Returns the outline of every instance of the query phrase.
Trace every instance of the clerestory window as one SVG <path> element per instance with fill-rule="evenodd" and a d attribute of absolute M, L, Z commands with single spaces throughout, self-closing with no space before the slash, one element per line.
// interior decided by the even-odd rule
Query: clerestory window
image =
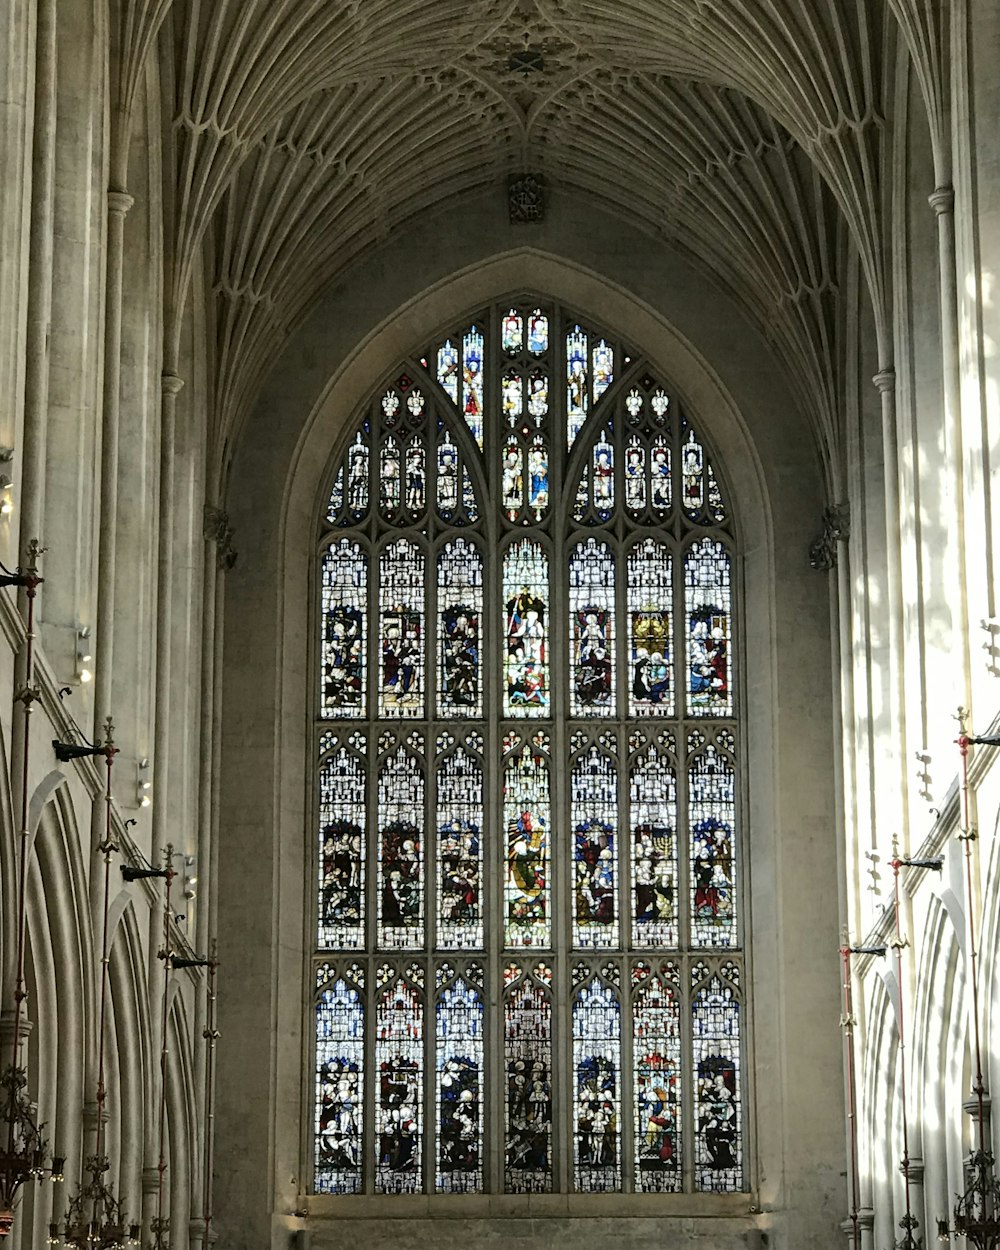
<path fill-rule="evenodd" d="M 608 331 L 533 295 L 485 309 L 397 368 L 353 425 L 336 457 L 318 557 L 319 665 L 316 736 L 314 1025 L 315 1029 L 314 1191 L 340 1194 L 737 1191 L 745 1187 L 742 916 L 739 905 L 737 631 L 734 626 L 734 530 L 722 478 L 684 407 L 654 368 Z"/>

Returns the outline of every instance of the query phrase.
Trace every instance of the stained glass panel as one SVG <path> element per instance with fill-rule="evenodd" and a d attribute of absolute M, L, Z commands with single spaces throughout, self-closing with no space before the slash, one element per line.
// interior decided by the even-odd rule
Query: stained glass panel
<path fill-rule="evenodd" d="M 665 965 L 656 975 L 649 963 L 638 963 L 633 969 L 633 996 L 634 1132 L 635 1186 L 638 1192 L 680 1192 L 682 1185 L 682 1127 L 681 1104 L 682 1093 L 680 1013 L 676 965 Z"/>
<path fill-rule="evenodd" d="M 414 542 L 404 538 L 394 542 L 383 551 L 380 562 L 381 647 L 380 664 L 379 711 L 382 716 L 406 717 L 423 715 L 424 702 L 424 555 Z"/>
<path fill-rule="evenodd" d="M 595 746 L 574 762 L 571 777 L 571 822 L 573 834 L 574 892 L 573 944 L 578 947 L 609 948 L 618 945 L 617 900 L 618 857 L 617 852 L 617 771 L 611 758 Z"/>
<path fill-rule="evenodd" d="M 417 949 L 423 946 L 424 888 L 424 779 L 421 765 L 415 757 L 401 747 L 381 765 L 378 782 L 379 855 L 377 869 L 377 880 L 379 896 L 377 943 L 383 949 Z"/>
<path fill-rule="evenodd" d="M 629 708 L 633 716 L 672 715 L 674 710 L 673 684 L 672 563 L 668 548 L 653 538 L 644 538 L 632 548 L 627 558 L 627 580 L 630 682 Z"/>
<path fill-rule="evenodd" d="M 548 602 L 548 560 L 540 544 L 530 540 L 521 540 L 511 545 L 505 553 L 503 569 L 504 631 L 506 647 L 504 709 L 506 715 L 518 717 L 545 715 L 548 708 L 547 610 Z"/>
<path fill-rule="evenodd" d="M 378 1073 L 376 1096 L 377 1131 L 376 1190 L 380 1193 L 419 1193 L 422 1188 L 423 1054 L 423 1007 L 421 989 L 401 977 L 393 981 L 391 968 L 385 966 L 379 969 L 378 980 L 382 987 L 377 995 L 375 1017 L 375 1060 Z M 419 980 L 419 970 L 413 969 L 408 979 Z"/>
<path fill-rule="evenodd" d="M 656 379 L 595 326 L 584 327 L 562 309 L 527 298 L 494 307 L 408 365 L 375 393 L 335 465 L 319 531 L 334 540 L 321 551 L 321 726 L 316 735 L 317 953 L 310 984 L 316 986 L 315 1189 L 326 1192 L 478 1194 L 491 1184 L 485 1162 L 504 1145 L 504 1192 L 679 1192 L 686 1187 L 728 1192 L 742 1186 L 734 727 L 711 722 L 733 716 L 732 564 L 728 511 L 707 445 Z M 487 938 L 501 926 L 506 959 L 499 1002 L 484 964 Z M 490 1126 L 486 1091 L 502 1092 L 503 1114 Z M 553 994 L 555 960 L 573 977 L 571 989 Z M 573 1067 L 555 1082 L 556 1040 Z M 557 608 L 556 675 L 549 650 L 552 606 Z M 503 1060 L 486 1044 L 503 1030 Z M 500 789 L 499 812 L 486 799 Z"/>
<path fill-rule="evenodd" d="M 546 987 L 551 984 L 551 970 L 542 963 L 536 967 L 532 978 L 512 964 L 505 971 L 505 983 L 516 983 L 507 993 L 505 1004 L 505 1191 L 512 1193 L 549 1192 L 552 1188 L 552 1031 L 550 998 Z"/>
<path fill-rule="evenodd" d="M 733 710 L 730 624 L 731 616 L 731 560 L 725 546 L 717 540 L 705 538 L 693 543 L 685 558 L 685 607 L 687 618 L 688 705 L 691 714 L 705 716 L 731 716 Z"/>
<path fill-rule="evenodd" d="M 438 349 L 437 358 L 437 380 L 454 404 L 458 404 L 458 380 L 459 370 L 458 349 L 454 342 L 448 340 Z"/>
<path fill-rule="evenodd" d="M 594 403 L 598 401 L 613 381 L 614 373 L 614 348 L 604 339 L 600 339 L 594 346 L 592 350 L 592 391 Z"/>
<path fill-rule="evenodd" d="M 704 965 L 697 965 L 692 973 L 695 984 L 703 983 L 694 995 L 692 1014 L 695 1081 L 695 1181 L 697 1190 L 719 1192 L 737 1192 L 743 1187 L 742 1168 L 742 1116 L 740 1078 L 740 1030 L 739 975 L 735 963 L 726 963 L 719 973 L 704 979 L 707 971 Z"/>
<path fill-rule="evenodd" d="M 581 1192 L 614 1192 L 621 1188 L 619 1155 L 620 1123 L 621 1022 L 619 1001 L 615 989 L 600 978 L 595 977 L 577 990 L 573 1001 L 574 1127 L 574 1187 Z"/>
<path fill-rule="evenodd" d="M 475 325 L 463 337 L 463 385 L 462 392 L 463 410 L 466 422 L 481 450 L 484 444 L 484 377 L 483 373 L 484 359 L 484 337 Z"/>
<path fill-rule="evenodd" d="M 364 926 L 366 794 L 366 772 L 364 759 L 344 747 L 322 763 L 320 770 L 319 893 L 319 926 L 317 946 L 321 949 L 357 949 L 363 944 Z"/>
<path fill-rule="evenodd" d="M 677 900 L 676 779 L 674 765 L 667 754 L 650 745 L 632 764 L 629 779 L 630 818 L 632 837 L 632 942 L 639 948 L 676 948 L 679 943 Z"/>
<path fill-rule="evenodd" d="M 316 1048 L 317 1064 L 315 1118 L 316 1145 L 314 1187 L 317 1192 L 352 1194 L 360 1192 L 362 1183 L 362 1147 L 361 1126 L 364 1072 L 364 1008 L 359 991 L 363 984 L 363 973 L 355 968 L 350 982 L 341 978 L 321 992 L 316 1008 Z"/>
<path fill-rule="evenodd" d="M 467 539 L 457 538 L 445 544 L 438 557 L 437 597 L 439 621 L 439 651 L 440 659 L 438 703 L 440 713 L 445 716 L 480 716 L 482 709 L 482 670 L 481 641 L 483 578 L 482 559 L 476 546 Z"/>
<path fill-rule="evenodd" d="M 588 338 L 585 331 L 578 325 L 567 333 L 566 342 L 567 393 L 567 431 L 568 447 L 572 447 L 587 418 L 589 402 L 589 394 L 587 360 L 588 352 Z"/>
<path fill-rule="evenodd" d="M 571 716 L 611 715 L 614 711 L 614 606 L 615 560 L 609 545 L 591 538 L 574 546 L 569 563 L 570 631 L 570 694 Z"/>
<path fill-rule="evenodd" d="M 523 349 L 523 319 L 516 309 L 512 308 L 504 316 L 502 321 L 501 336 L 502 350 L 509 355 L 519 354 Z"/>
<path fill-rule="evenodd" d="M 735 815 L 734 769 L 731 761 L 713 746 L 708 744 L 689 764 L 688 799 L 691 840 L 692 944 L 701 947 L 728 947 L 737 945 L 733 830 Z"/>
<path fill-rule="evenodd" d="M 437 946 L 450 950 L 476 950 L 483 946 L 482 849 L 483 812 L 483 772 L 481 763 L 460 748 L 440 761 L 437 772 L 438 886 Z"/>
<path fill-rule="evenodd" d="M 509 755 L 504 768 L 503 803 L 507 843 L 504 894 L 504 937 L 506 945 L 513 948 L 548 946 L 551 939 L 549 860 L 550 812 L 548 761 L 528 745 Z"/>
<path fill-rule="evenodd" d="M 536 308 L 528 316 L 528 351 L 535 356 L 545 354 L 548 348 L 548 319 L 541 309 Z"/>
<path fill-rule="evenodd" d="M 321 715 L 326 718 L 341 717 L 359 717 L 364 715 L 366 675 L 365 651 L 367 604 L 367 580 L 368 560 L 359 543 L 343 538 L 332 543 L 323 554 L 321 574 L 322 648 L 321 659 L 322 686 L 321 699 Z"/>
<path fill-rule="evenodd" d="M 447 1193 L 479 1192 L 483 1187 L 483 1135 L 484 1009 L 482 995 L 482 970 L 475 966 L 468 970 L 469 983 L 445 965 L 438 974 L 439 991 L 436 1012 L 437 1191 Z"/>

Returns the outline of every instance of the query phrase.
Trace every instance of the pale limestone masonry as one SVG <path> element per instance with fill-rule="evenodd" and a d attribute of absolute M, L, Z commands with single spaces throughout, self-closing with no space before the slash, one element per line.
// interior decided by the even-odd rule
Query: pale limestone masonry
<path fill-rule="evenodd" d="M 20 1047 L 47 1136 L 67 1156 L 66 1183 L 30 1189 L 19 1210 L 10 1250 L 41 1248 L 95 1140 L 103 774 L 93 760 L 57 764 L 51 739 L 93 738 L 109 712 L 115 718 L 114 823 L 126 859 L 160 861 L 167 843 L 193 860 L 194 898 L 176 896 L 174 947 L 200 956 L 218 938 L 220 967 L 211 1237 L 220 1250 L 518 1247 L 889 1250 L 903 1214 L 900 1078 L 905 1061 L 912 1206 L 926 1246 L 952 1207 L 974 1132 L 969 922 L 954 712 L 962 704 L 979 735 L 1000 725 L 1000 275 L 1000 5 L 983 0 L 4 0 L 0 8 L 0 426 L 12 510 L 0 514 L 0 560 L 14 568 L 32 536 L 44 541 L 28 783 L 28 1020 Z M 484 1195 L 393 1200 L 309 1195 L 312 1076 L 307 1023 L 314 554 L 338 440 L 395 364 L 486 304 L 523 289 L 562 301 L 622 335 L 669 377 L 725 465 L 738 516 L 743 604 L 750 1193 L 738 1195 Z M 163 1034 L 160 887 L 112 872 L 107 1138 L 113 1182 L 148 1240 L 158 1205 L 160 1058 L 166 1052 L 166 1202 L 171 1250 L 205 1250 L 206 976 L 201 967 L 174 974 Z M 979 1024 L 987 1092 L 1000 1083 L 1000 773 L 987 746 L 971 755 L 972 916 L 979 953 Z M 11 1045 L 23 725 L 14 698 L 25 638 L 15 590 L 0 590 L 0 730 L 7 785 L 0 787 L 0 1042 Z M 892 935 L 892 843 L 909 856 L 944 856 L 943 872 L 902 872 L 903 986 L 889 957 L 854 958 L 857 1187 L 847 1133 L 839 944 L 881 945 Z M 543 220 L 511 223 L 508 181 L 527 172 L 544 178 Z M 846 526 L 826 538 L 833 568 L 809 566 L 826 508 L 841 507 Z M 81 681 L 80 629 L 86 628 L 92 682 Z M 139 806 L 141 760 L 153 802 Z"/>

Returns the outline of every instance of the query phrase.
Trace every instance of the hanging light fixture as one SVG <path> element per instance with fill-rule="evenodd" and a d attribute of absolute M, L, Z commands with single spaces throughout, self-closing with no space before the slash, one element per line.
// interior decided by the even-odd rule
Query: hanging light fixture
<path fill-rule="evenodd" d="M 972 1026 L 974 1049 L 975 1073 L 972 1092 L 976 1101 L 977 1145 L 965 1164 L 966 1189 L 957 1196 L 953 1212 L 954 1226 L 950 1227 L 947 1219 L 938 1218 L 938 1241 L 949 1242 L 953 1234 L 967 1238 L 968 1245 L 978 1250 L 1000 1250 L 1000 1182 L 996 1175 L 994 1158 L 986 1135 L 986 1089 L 984 1080 L 979 1020 L 978 958 L 976 940 L 972 870 L 972 844 L 978 836 L 970 818 L 968 755 L 970 745 L 1000 747 L 1000 737 L 972 736 L 967 733 L 968 710 L 959 707 L 956 718 L 959 725 L 958 745 L 961 757 L 962 828 L 958 836 L 964 847 L 966 908 L 968 920 Z"/>
<path fill-rule="evenodd" d="M 28 829 L 28 789 L 30 736 L 30 718 L 34 702 L 41 696 L 33 684 L 34 605 L 38 587 L 43 581 L 38 572 L 38 561 L 43 551 L 36 539 L 28 545 L 24 567 L 12 573 L 1 565 L 0 586 L 17 587 L 25 591 L 26 622 L 23 683 L 14 696 L 23 708 L 24 725 L 21 754 L 20 815 L 17 860 L 16 952 L 13 1024 L 10 1060 L 0 1074 L 0 1238 L 8 1236 L 13 1228 L 15 1208 L 24 1184 L 31 1179 L 42 1179 L 48 1171 L 54 1181 L 61 1179 L 63 1159 L 54 1156 L 51 1168 L 46 1167 L 48 1147 L 43 1135 L 43 1127 L 37 1124 L 28 1088 L 27 1072 L 20 1062 L 21 1033 L 27 995 L 25 980 L 26 937 L 26 882 L 29 840 Z"/>
<path fill-rule="evenodd" d="M 101 745 L 54 744 L 58 757 L 104 756 L 106 768 L 105 808 L 105 837 L 98 848 L 104 859 L 104 876 L 101 981 L 99 1002 L 97 1087 L 96 1091 L 97 1121 L 96 1150 L 85 1162 L 78 1192 L 69 1202 L 61 1235 L 57 1223 L 50 1224 L 49 1245 L 65 1244 L 78 1250 L 120 1250 L 140 1244 L 140 1225 L 127 1226 L 124 1200 L 115 1197 L 112 1183 L 104 1177 L 110 1168 L 110 1161 L 104 1152 L 105 1094 L 105 1028 L 107 1013 L 109 962 L 109 913 L 111 856 L 119 850 L 113 836 L 111 780 L 112 767 L 118 748 L 114 745 L 112 719 L 107 717 L 105 740 Z M 84 1175 L 91 1177 L 88 1183 L 84 1181 Z"/>

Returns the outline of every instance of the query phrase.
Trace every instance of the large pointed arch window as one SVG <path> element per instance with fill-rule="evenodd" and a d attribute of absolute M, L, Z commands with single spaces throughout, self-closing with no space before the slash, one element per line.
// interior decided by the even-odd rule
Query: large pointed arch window
<path fill-rule="evenodd" d="M 485 309 L 401 364 L 359 418 L 334 462 L 318 557 L 319 622 L 313 896 L 315 900 L 313 1190 L 340 1194 L 738 1191 L 746 1187 L 740 812 L 734 532 L 725 488 L 701 436 L 667 383 L 611 333 L 533 296 Z"/>

